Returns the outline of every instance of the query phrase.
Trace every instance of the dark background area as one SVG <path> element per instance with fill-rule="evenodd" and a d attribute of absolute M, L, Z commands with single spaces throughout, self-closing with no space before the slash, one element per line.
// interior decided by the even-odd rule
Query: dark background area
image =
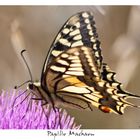
<path fill-rule="evenodd" d="M 96 22 L 97 30 L 101 43 L 102 51 L 104 59 L 113 70 L 117 72 L 116 78 L 123 83 L 125 89 L 136 94 L 140 95 L 139 87 L 140 79 L 140 35 L 140 7 L 136 6 L 8 6 L 0 6 L 0 89 L 9 90 L 25 81 L 29 79 L 29 76 L 26 68 L 20 56 L 20 52 L 24 47 L 27 51 L 26 56 L 28 64 L 29 64 L 34 78 L 34 80 L 39 80 L 41 74 L 42 68 L 47 52 L 57 33 L 62 26 L 69 17 L 78 12 L 86 10 L 94 12 Z M 139 128 L 140 124 L 140 109 L 134 108 L 130 108 L 126 109 L 124 115 L 108 114 L 103 113 L 95 108 L 93 112 L 82 111 L 71 109 L 67 109 L 70 114 L 75 117 L 77 123 L 82 124 L 83 128 L 135 128 Z M 17 46 L 13 45 L 11 39 L 15 39 L 13 40 L 16 41 L 16 35 L 22 35 L 23 39 L 23 45 L 16 42 Z M 16 30 L 17 23 L 20 27 Z M 140 105 L 140 100 L 136 102 Z"/>

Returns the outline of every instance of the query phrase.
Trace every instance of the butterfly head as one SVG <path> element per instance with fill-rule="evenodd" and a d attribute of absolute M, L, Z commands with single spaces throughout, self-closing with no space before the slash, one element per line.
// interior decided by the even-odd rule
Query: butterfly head
<path fill-rule="evenodd" d="M 29 83 L 27 87 L 27 89 L 34 90 L 35 87 L 33 83 Z"/>
<path fill-rule="evenodd" d="M 40 88 L 40 82 L 29 82 L 27 88 L 27 89 L 32 90 L 36 90 L 39 86 Z"/>

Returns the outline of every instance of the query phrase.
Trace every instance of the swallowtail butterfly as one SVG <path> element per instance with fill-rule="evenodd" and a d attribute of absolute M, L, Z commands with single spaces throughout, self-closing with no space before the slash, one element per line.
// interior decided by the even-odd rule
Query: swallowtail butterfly
<path fill-rule="evenodd" d="M 58 105 L 58 104 L 81 109 L 89 110 L 93 111 L 95 106 L 102 111 L 106 113 L 113 112 L 117 114 L 123 114 L 124 110 L 127 106 L 134 107 L 139 107 L 126 100 L 128 98 L 140 98 L 140 96 L 134 95 L 128 92 L 124 91 L 121 87 L 121 83 L 115 80 L 115 72 L 112 71 L 107 64 L 103 62 L 100 45 L 100 41 L 98 39 L 98 35 L 96 31 L 95 23 L 94 18 L 92 13 L 84 11 L 77 14 L 69 18 L 59 32 L 51 46 L 43 67 L 41 76 L 41 80 L 39 83 L 31 82 L 28 87 L 33 91 L 37 91 L 42 100 L 48 103 L 52 104 L 53 107 Z"/>

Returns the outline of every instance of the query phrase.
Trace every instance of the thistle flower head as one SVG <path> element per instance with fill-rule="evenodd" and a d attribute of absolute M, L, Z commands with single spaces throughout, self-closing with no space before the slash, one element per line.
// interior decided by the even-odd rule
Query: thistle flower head
<path fill-rule="evenodd" d="M 36 101 L 31 99 L 31 95 L 29 93 L 21 94 L 25 91 L 19 90 L 13 90 L 10 92 L 2 91 L 0 95 L 0 129 L 79 129 L 80 127 L 80 125 L 76 125 L 74 121 L 74 117 L 72 117 L 69 115 L 68 115 L 66 111 L 61 109 L 55 109 L 58 111 L 54 111 L 49 105 L 45 107 L 42 107 L 42 105 L 41 101 Z"/>

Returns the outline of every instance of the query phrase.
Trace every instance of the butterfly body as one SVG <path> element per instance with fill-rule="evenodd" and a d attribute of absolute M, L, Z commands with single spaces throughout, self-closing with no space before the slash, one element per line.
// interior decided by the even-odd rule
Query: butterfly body
<path fill-rule="evenodd" d="M 41 80 L 39 85 L 33 83 L 33 90 L 35 90 L 40 94 L 38 94 L 46 103 L 50 103 L 53 107 L 59 104 L 64 105 L 71 107 L 93 111 L 95 107 L 106 113 L 114 112 L 118 114 L 123 114 L 125 107 L 130 106 L 136 106 L 126 101 L 126 98 L 140 98 L 139 96 L 126 92 L 121 89 L 121 83 L 120 83 L 114 79 L 115 75 L 115 72 L 111 71 L 107 64 L 103 63 L 103 60 L 101 52 L 100 43 L 98 39 L 98 36 L 96 32 L 95 23 L 92 13 L 88 12 L 80 12 L 70 18 L 64 25 L 59 32 L 54 41 L 45 60 L 44 65 L 42 71 Z"/>

